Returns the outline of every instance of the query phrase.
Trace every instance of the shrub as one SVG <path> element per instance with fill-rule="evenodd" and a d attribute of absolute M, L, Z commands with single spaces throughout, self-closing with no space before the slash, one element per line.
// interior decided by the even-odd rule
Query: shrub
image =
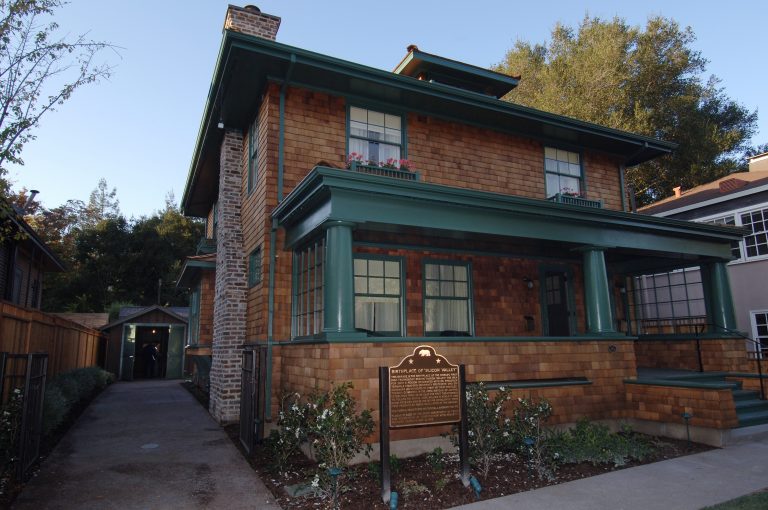
<path fill-rule="evenodd" d="M 0 408 L 0 463 L 0 473 L 12 468 L 17 459 L 19 435 L 21 426 L 21 421 L 23 406 L 23 397 L 22 390 L 18 389 L 12 389 L 12 392 L 7 403 Z"/>
<path fill-rule="evenodd" d="M 518 398 L 514 414 L 513 428 L 516 441 L 519 450 L 526 455 L 530 468 L 537 473 L 538 478 L 553 478 L 546 459 L 546 431 L 544 427 L 545 422 L 552 414 L 552 406 L 547 399 Z"/>
<path fill-rule="evenodd" d="M 42 429 L 42 434 L 47 437 L 61 425 L 70 409 L 70 404 L 59 386 L 49 385 L 46 389 L 44 397 Z"/>
<path fill-rule="evenodd" d="M 52 378 L 49 384 L 51 386 L 58 387 L 66 400 L 68 407 L 71 407 L 80 401 L 80 386 L 75 378 L 69 373 L 63 373 Z"/>
<path fill-rule="evenodd" d="M 283 396 L 277 424 L 280 429 L 271 431 L 267 444 L 277 470 L 282 474 L 286 472 L 289 458 L 298 451 L 300 446 L 307 438 L 307 416 L 309 408 L 300 402 L 300 396 L 297 392 Z"/>
<path fill-rule="evenodd" d="M 503 407 L 511 398 L 508 390 L 502 387 L 498 390 L 493 398 L 489 397 L 489 392 L 482 383 L 468 385 L 466 391 L 468 431 L 467 430 L 470 461 L 477 466 L 484 477 L 488 475 L 493 458 L 500 453 L 508 443 L 510 437 L 509 420 L 505 418 Z M 456 426 L 451 438 L 454 446 L 458 447 L 458 430 Z"/>
<path fill-rule="evenodd" d="M 307 407 L 307 434 L 318 463 L 319 470 L 311 484 L 320 497 L 332 497 L 335 505 L 340 493 L 348 490 L 347 479 L 344 470 L 355 455 L 362 451 L 368 456 L 372 447 L 363 441 L 374 431 L 374 424 L 370 410 L 363 410 L 358 414 L 356 410 L 357 402 L 348 392 L 353 386 L 348 382 L 331 388 L 329 392 L 322 393 L 316 392 L 310 397 Z"/>
<path fill-rule="evenodd" d="M 583 419 L 579 421 L 575 427 L 566 431 L 552 434 L 549 440 L 549 449 L 552 453 L 553 460 L 557 463 L 575 463 L 588 462 L 594 465 L 612 463 L 617 467 L 622 466 L 631 460 L 642 460 L 652 452 L 652 448 L 643 437 L 634 434 L 627 426 L 619 433 L 611 433 L 607 426 Z"/>

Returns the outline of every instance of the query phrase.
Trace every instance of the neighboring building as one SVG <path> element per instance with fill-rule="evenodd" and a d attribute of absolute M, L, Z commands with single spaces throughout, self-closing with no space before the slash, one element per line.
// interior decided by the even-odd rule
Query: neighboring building
<path fill-rule="evenodd" d="M 115 374 L 119 380 L 126 380 L 160 378 L 174 379 L 184 377 L 184 352 L 187 335 L 188 309 L 184 307 L 163 307 L 156 305 L 145 307 L 125 307 L 121 309 L 116 320 L 100 328 L 108 337 L 107 360 L 107 370 Z"/>
<path fill-rule="evenodd" d="M 294 390 L 304 395 L 335 382 L 351 381 L 360 406 L 378 410 L 377 367 L 395 365 L 417 346 L 428 343 L 454 363 L 466 364 L 468 380 L 504 383 L 521 395 L 544 396 L 553 401 L 555 423 L 573 422 L 580 418 L 626 420 L 683 434 L 681 412 L 694 404 L 692 426 L 723 430 L 740 424 L 731 395 L 672 385 L 659 392 L 651 381 L 635 385 L 638 367 L 688 366 L 699 358 L 703 369 L 742 372 L 750 369 L 742 341 L 718 332 L 717 327 L 735 328 L 726 268 L 732 243 L 741 237 L 730 228 L 628 213 L 623 170 L 674 150 L 673 144 L 524 107 L 498 99 L 517 85 L 518 79 L 427 53 L 413 46 L 392 73 L 274 42 L 280 19 L 254 9 L 229 6 L 223 39 L 182 202 L 184 214 L 208 219 L 207 245 L 215 247 L 215 257 L 188 259 L 182 280 L 199 291 L 201 325 L 205 302 L 213 302 L 210 413 L 222 423 L 239 419 L 242 345 L 259 344 L 266 348 L 266 420 L 275 419 L 279 395 Z M 688 333 L 674 337 L 674 344 L 627 335 L 630 286 L 638 273 L 702 266 L 707 320 L 713 327 L 697 356 L 695 337 Z M 445 426 L 395 431 L 393 439 L 419 438 L 445 432 Z M 214 287 L 199 285 L 208 274 Z"/>
<path fill-rule="evenodd" d="M 8 217 L 3 220 L 8 223 L 7 238 L 0 246 L 0 298 L 22 307 L 40 309 L 42 301 L 43 278 L 45 273 L 65 271 L 63 263 L 39 237 L 23 218 L 23 212 L 7 203 Z"/>
<path fill-rule="evenodd" d="M 732 259 L 728 266 L 736 318 L 737 328 L 762 344 L 762 349 L 768 352 L 768 256 L 768 152 L 749 158 L 749 172 L 735 173 L 706 184 L 687 190 L 675 189 L 675 195 L 641 209 L 641 213 L 662 217 L 688 220 L 705 223 L 742 227 L 747 229 L 744 238 L 731 244 Z M 691 276 L 697 279 L 694 271 Z"/>

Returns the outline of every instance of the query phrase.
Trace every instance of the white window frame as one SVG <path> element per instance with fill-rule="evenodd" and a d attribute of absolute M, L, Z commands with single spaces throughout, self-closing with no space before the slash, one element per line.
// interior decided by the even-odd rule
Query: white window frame
<path fill-rule="evenodd" d="M 768 202 L 762 203 L 726 211 L 716 214 L 693 219 L 696 222 L 702 223 L 731 216 L 733 216 L 735 221 L 735 226 L 742 227 L 741 214 L 768 209 Z M 743 237 L 739 242 L 740 246 L 741 258 L 730 261 L 728 265 L 734 265 L 764 260 L 768 260 L 768 255 L 761 255 L 750 257 L 747 254 L 745 241 Z"/>
<path fill-rule="evenodd" d="M 765 352 L 768 351 L 768 335 L 765 336 L 766 343 L 765 341 L 764 345 L 758 334 L 756 318 L 757 315 L 766 315 L 768 319 L 768 310 L 750 310 L 750 325 L 752 329 L 752 339 L 759 343 L 757 344 L 751 344 L 747 349 L 754 352 L 758 352 L 758 344 L 764 348 L 760 349 Z M 764 353 L 761 357 L 765 357 Z"/>

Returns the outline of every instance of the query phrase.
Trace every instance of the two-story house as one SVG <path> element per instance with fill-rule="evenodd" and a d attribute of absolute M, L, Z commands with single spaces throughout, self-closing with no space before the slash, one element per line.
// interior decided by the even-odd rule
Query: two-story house
<path fill-rule="evenodd" d="M 711 324 L 735 326 L 726 266 L 739 233 L 730 228 L 628 213 L 624 179 L 625 169 L 673 151 L 674 144 L 524 107 L 500 99 L 522 80 L 411 48 L 393 71 L 379 70 L 274 41 L 281 20 L 254 7 L 230 7 L 182 202 L 185 214 L 208 219 L 212 255 L 191 265 L 190 285 L 197 285 L 215 258 L 210 411 L 220 422 L 238 420 L 242 345 L 258 343 L 266 347 L 265 385 L 267 421 L 275 416 L 280 395 L 293 390 L 302 394 L 343 381 L 352 381 L 360 406 L 378 409 L 378 366 L 393 366 L 420 344 L 429 344 L 454 363 L 465 363 L 468 380 L 506 384 L 523 394 L 550 398 L 555 411 L 554 422 L 565 423 L 583 417 L 655 423 L 681 422 L 679 406 L 694 401 L 678 387 L 659 393 L 654 385 L 635 384 L 639 367 L 653 367 L 656 349 L 636 349 L 639 338 L 619 329 L 633 275 L 659 268 L 701 267 L 706 289 L 706 313 Z M 743 342 L 714 332 L 699 343 L 704 370 L 748 371 Z M 721 430 L 738 424 L 731 396 L 723 393 L 701 399 L 692 426 Z M 399 430 L 392 439 L 425 438 L 441 428 Z"/>

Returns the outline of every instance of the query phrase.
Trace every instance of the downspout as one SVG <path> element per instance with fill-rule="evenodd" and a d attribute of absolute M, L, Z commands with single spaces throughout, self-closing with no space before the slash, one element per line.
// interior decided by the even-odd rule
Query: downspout
<path fill-rule="evenodd" d="M 271 419 L 271 403 L 273 360 L 274 330 L 275 273 L 275 266 L 277 261 L 276 250 L 277 231 L 279 226 L 278 221 L 273 218 L 270 233 L 270 250 L 269 257 L 270 263 L 268 289 L 268 314 L 267 337 L 267 348 L 265 394 L 265 419 Z M 285 100 L 286 92 L 296 61 L 296 55 L 292 53 L 290 57 L 290 63 L 280 90 L 279 107 L 278 177 L 277 184 L 277 199 L 278 205 L 283 201 L 285 126 Z"/>

